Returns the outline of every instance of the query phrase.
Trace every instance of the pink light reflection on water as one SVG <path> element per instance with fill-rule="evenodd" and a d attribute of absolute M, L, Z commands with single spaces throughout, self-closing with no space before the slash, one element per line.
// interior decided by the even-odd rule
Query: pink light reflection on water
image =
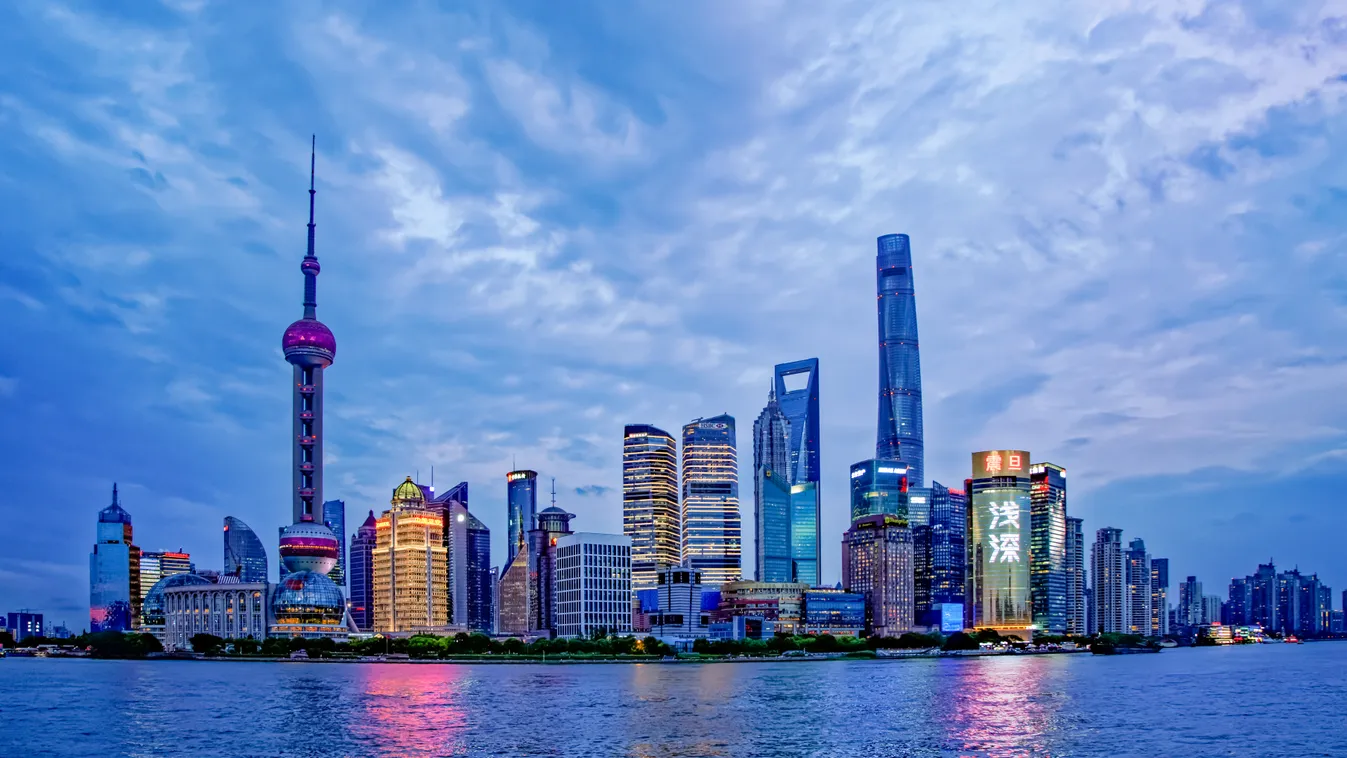
<path fill-rule="evenodd" d="M 1052 756 L 1051 745 L 1059 740 L 1063 724 L 1059 713 L 1067 695 L 1059 685 L 1062 665 L 1072 663 L 1061 656 L 998 656 L 972 660 L 945 662 L 955 669 L 941 680 L 948 690 L 941 695 L 950 706 L 945 716 L 947 743 L 961 756 L 996 758 L 1019 756 Z"/>
<path fill-rule="evenodd" d="M 363 686 L 364 714 L 351 720 L 350 730 L 353 736 L 377 754 L 406 756 L 425 755 L 468 755 L 469 715 L 460 703 L 471 680 L 471 671 L 466 667 L 457 665 L 369 664 L 358 666 L 357 682 Z"/>

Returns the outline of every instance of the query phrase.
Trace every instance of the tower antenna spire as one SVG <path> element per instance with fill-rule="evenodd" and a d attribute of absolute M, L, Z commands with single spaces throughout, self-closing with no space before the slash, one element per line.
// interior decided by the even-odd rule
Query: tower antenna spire
<path fill-rule="evenodd" d="M 551 477 L 551 506 L 556 508 L 556 496 L 555 481 L 555 477 Z"/>
<path fill-rule="evenodd" d="M 119 505 L 119 499 L 117 483 L 115 481 L 112 490 L 112 505 Z"/>
<path fill-rule="evenodd" d="M 309 196 L 310 194 L 309 220 L 307 226 L 307 246 L 305 258 L 301 268 L 305 275 L 304 319 L 316 319 L 316 277 L 319 271 L 316 259 L 315 244 L 315 203 L 316 135 L 312 135 L 311 140 L 311 170 Z"/>

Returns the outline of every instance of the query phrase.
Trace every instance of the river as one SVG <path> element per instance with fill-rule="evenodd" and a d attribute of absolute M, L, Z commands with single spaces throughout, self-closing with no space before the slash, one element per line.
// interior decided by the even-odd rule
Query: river
<path fill-rule="evenodd" d="M 1347 756 L 1347 642 L 1172 650 L 1140 656 L 1011 656 L 969 659 L 674 664 L 360 664 L 0 659 L 0 756 L 201 755 L 244 756 L 423 755 L 650 756 Z"/>

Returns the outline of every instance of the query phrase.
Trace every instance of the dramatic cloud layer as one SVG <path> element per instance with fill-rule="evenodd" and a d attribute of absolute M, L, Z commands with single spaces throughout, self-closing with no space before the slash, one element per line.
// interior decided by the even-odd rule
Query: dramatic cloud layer
<path fill-rule="evenodd" d="M 971 450 L 1015 445 L 1069 468 L 1070 510 L 1093 529 L 1118 525 L 1215 591 L 1269 556 L 1346 585 L 1335 483 L 1347 472 L 1345 237 L 1347 20 L 1340 2 L 1109 1 L 1089 3 L 661 3 L 470 4 L 459 12 L 309 3 L 278 8 L 183 1 L 116 16 L 110 5 L 20 2 L 1 9 L 0 222 L 7 248 L 0 260 L 0 513 L 14 538 L 0 563 L 0 608 L 32 606 L 83 625 L 94 516 L 118 480 L 143 547 L 187 547 L 202 567 L 219 567 L 221 517 L 238 515 L 265 537 L 289 516 L 289 377 L 278 336 L 299 313 L 309 133 L 318 133 L 319 314 L 338 336 L 338 361 L 328 374 L 328 496 L 346 499 L 351 523 L 382 507 L 404 474 L 472 483 L 472 506 L 498 537 L 504 530 L 504 476 L 514 460 L 557 480 L 558 500 L 585 530 L 619 531 L 621 424 L 646 421 L 673 431 L 694 417 L 728 411 L 739 419 L 742 469 L 751 470 L 751 423 L 763 403 L 772 363 L 821 358 L 825 579 L 838 579 L 848 464 L 873 454 L 876 381 L 873 238 L 894 231 L 913 236 L 923 356 L 929 477 L 952 484 L 967 476 Z M 744 522 L 751 525 L 751 482 L 743 480 Z"/>

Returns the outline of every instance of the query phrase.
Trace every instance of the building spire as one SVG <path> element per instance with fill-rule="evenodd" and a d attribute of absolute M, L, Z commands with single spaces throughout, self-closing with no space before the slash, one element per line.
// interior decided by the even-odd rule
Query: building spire
<path fill-rule="evenodd" d="M 551 477 L 551 506 L 556 508 L 556 496 L 555 481 L 555 477 Z"/>
<path fill-rule="evenodd" d="M 769 379 L 769 398 L 768 402 L 770 406 L 770 404 L 776 402 L 775 383 L 775 379 Z"/>
<path fill-rule="evenodd" d="M 119 505 L 119 497 L 117 483 L 114 482 L 112 490 L 112 503 L 114 506 Z"/>
<path fill-rule="evenodd" d="M 309 220 L 307 226 L 307 248 L 305 258 L 301 268 L 305 275 L 305 286 L 304 319 L 316 319 L 316 277 L 319 271 L 316 259 L 315 246 L 315 203 L 316 135 L 312 135 L 311 140 L 311 171 Z"/>

